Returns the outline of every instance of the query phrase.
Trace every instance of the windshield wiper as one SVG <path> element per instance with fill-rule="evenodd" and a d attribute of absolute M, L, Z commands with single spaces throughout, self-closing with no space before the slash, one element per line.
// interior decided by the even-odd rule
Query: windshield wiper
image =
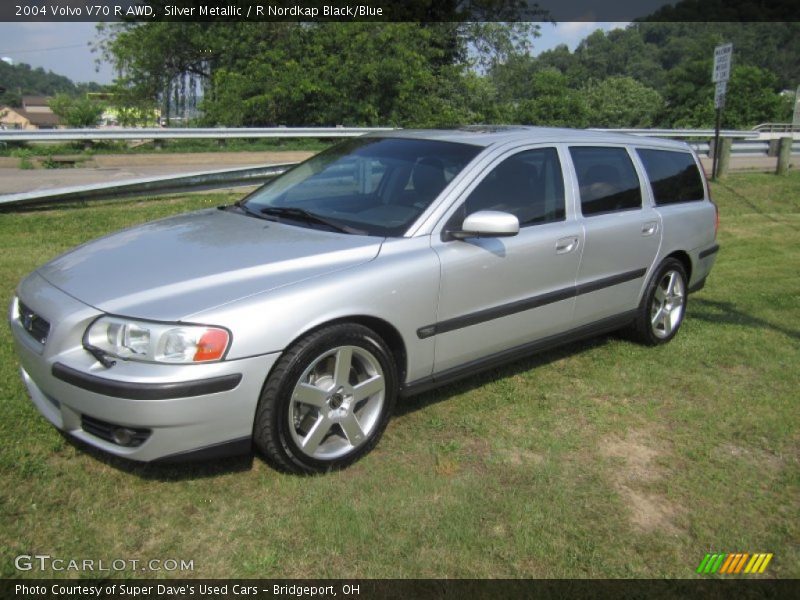
<path fill-rule="evenodd" d="M 246 204 L 242 200 L 238 200 L 233 203 L 228 205 L 223 205 L 217 206 L 217 210 L 228 210 L 235 209 L 241 211 L 247 215 L 259 218 L 263 218 L 262 215 L 247 208 Z"/>
<path fill-rule="evenodd" d="M 363 234 L 364 232 L 350 227 L 335 223 L 323 217 L 300 208 L 292 207 L 268 207 L 260 208 L 260 213 L 271 216 L 279 217 L 286 217 L 312 223 L 326 226 L 336 231 L 352 234 Z"/>

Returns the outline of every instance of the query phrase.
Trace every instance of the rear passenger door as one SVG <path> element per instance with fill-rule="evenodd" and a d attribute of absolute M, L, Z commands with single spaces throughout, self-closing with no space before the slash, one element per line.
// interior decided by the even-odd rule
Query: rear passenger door
<path fill-rule="evenodd" d="M 584 230 L 584 250 L 577 278 L 574 326 L 579 326 L 591 323 L 636 309 L 646 277 L 659 251 L 661 236 L 660 216 L 651 205 L 628 149 L 622 146 L 576 146 L 569 147 L 574 173 L 574 182 L 579 198 L 578 205 Z"/>

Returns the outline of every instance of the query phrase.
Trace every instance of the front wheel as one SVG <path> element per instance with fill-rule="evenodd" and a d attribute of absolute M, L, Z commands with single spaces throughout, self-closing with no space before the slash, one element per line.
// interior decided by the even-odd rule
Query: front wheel
<path fill-rule="evenodd" d="M 632 336 L 639 342 L 649 345 L 656 345 L 666 343 L 676 335 L 682 323 L 685 314 L 687 295 L 687 277 L 685 268 L 681 262 L 671 257 L 663 261 L 648 284 L 635 321 L 631 329 Z"/>
<path fill-rule="evenodd" d="M 346 323 L 329 326 L 313 332 L 293 345 L 279 360 L 266 382 L 258 407 L 254 427 L 254 441 L 270 462 L 281 469 L 293 473 L 318 473 L 346 467 L 374 448 L 386 426 L 394 405 L 398 387 L 396 368 L 386 344 L 371 330 L 360 325 Z"/>

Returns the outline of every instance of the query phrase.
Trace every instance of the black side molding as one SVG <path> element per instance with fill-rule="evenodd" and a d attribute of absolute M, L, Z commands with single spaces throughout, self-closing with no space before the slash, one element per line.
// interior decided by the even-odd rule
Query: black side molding
<path fill-rule="evenodd" d="M 611 332 L 626 326 L 635 320 L 638 311 L 634 310 L 601 320 L 563 333 L 550 336 L 519 346 L 506 350 L 436 373 L 431 376 L 408 383 L 400 390 L 401 397 L 409 397 L 475 374 L 481 371 L 493 368 L 524 357 L 568 343 Z"/>
<path fill-rule="evenodd" d="M 82 389 L 107 396 L 139 400 L 159 400 L 198 396 L 232 390 L 239 384 L 242 378 L 242 374 L 234 374 L 211 378 L 185 382 L 147 383 L 120 382 L 87 374 L 57 362 L 52 366 L 52 375 L 58 379 Z"/>
<path fill-rule="evenodd" d="M 716 253 L 721 247 L 717 244 L 716 244 L 700 252 L 699 255 L 699 259 L 703 259 Z"/>
<path fill-rule="evenodd" d="M 195 449 L 165 456 L 152 461 L 151 464 L 177 464 L 190 462 L 215 460 L 248 454 L 253 452 L 252 436 L 248 436 Z"/>
<path fill-rule="evenodd" d="M 435 335 L 452 331 L 557 302 L 617 285 L 643 277 L 646 273 L 646 269 L 642 268 L 555 291 L 549 292 L 521 300 L 482 310 L 452 318 L 419 328 L 416 333 L 421 340 Z"/>

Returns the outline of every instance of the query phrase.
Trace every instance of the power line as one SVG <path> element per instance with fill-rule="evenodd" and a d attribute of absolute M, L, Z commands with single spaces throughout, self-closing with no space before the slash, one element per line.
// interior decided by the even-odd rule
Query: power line
<path fill-rule="evenodd" d="M 77 44 L 62 46 L 46 48 L 35 49 L 19 50 L 16 49 L 0 50 L 0 54 L 15 54 L 34 53 L 43 52 L 66 49 L 82 47 L 87 47 L 88 43 L 86 44 Z"/>

